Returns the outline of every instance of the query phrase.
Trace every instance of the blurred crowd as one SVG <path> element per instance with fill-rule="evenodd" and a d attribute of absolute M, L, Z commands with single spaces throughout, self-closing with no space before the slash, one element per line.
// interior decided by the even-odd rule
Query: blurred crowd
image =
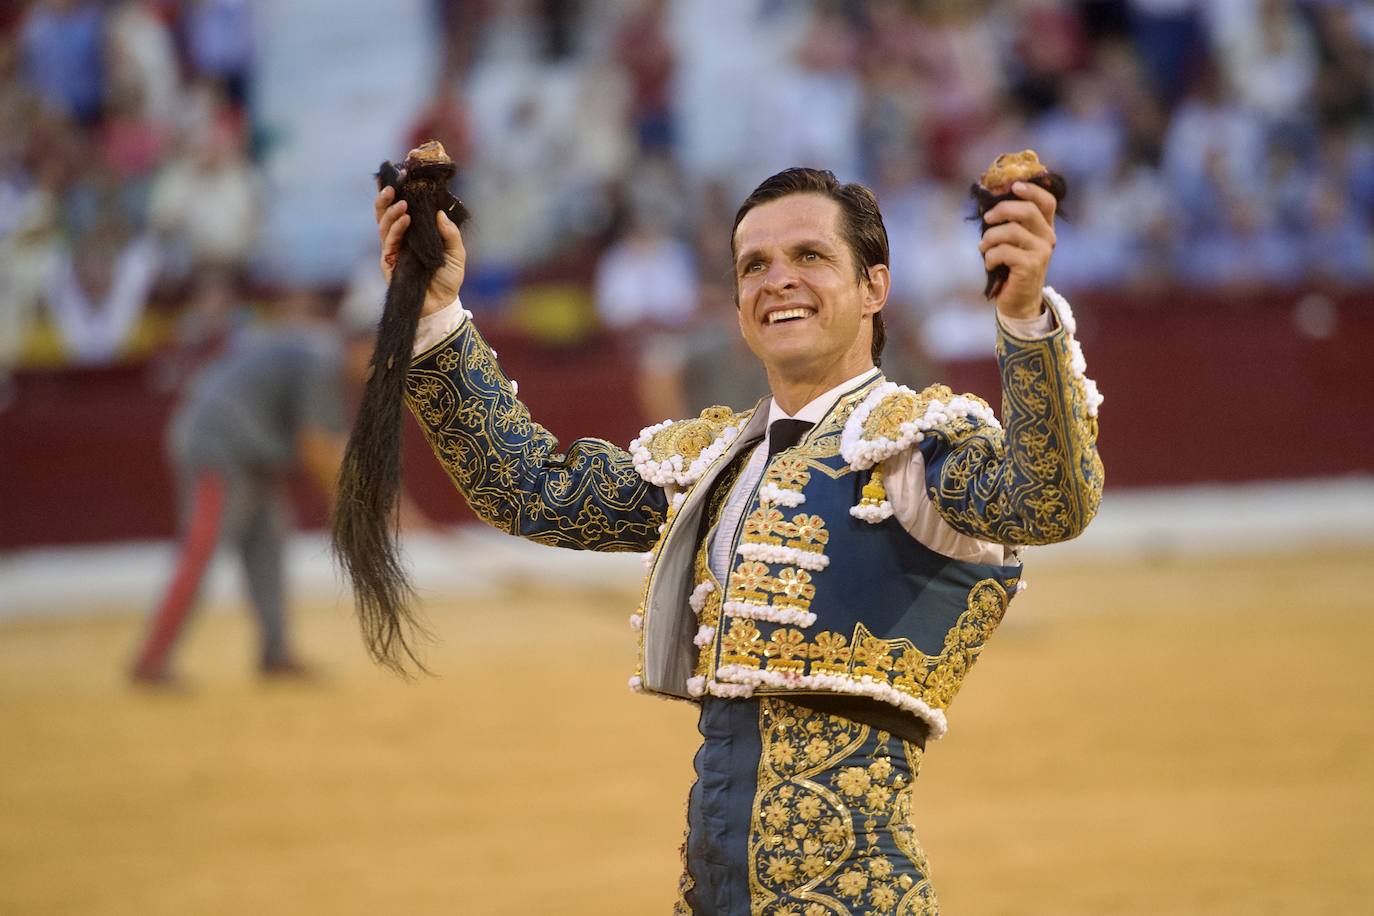
<path fill-rule="evenodd" d="M 5 5 L 0 16 L 0 370 L 21 361 L 103 363 L 140 348 L 152 332 L 145 307 L 157 288 L 201 297 L 214 312 L 245 273 L 252 258 L 263 190 L 250 153 L 251 126 L 247 103 L 253 51 L 249 7 L 243 0 L 190 2 L 43 0 Z"/>
<path fill-rule="evenodd" d="M 735 204 L 765 175 L 791 164 L 819 165 L 877 190 L 892 238 L 894 287 L 889 324 L 915 357 L 959 354 L 967 337 L 986 347 L 975 313 L 983 280 L 967 187 L 999 152 L 1032 147 L 1070 182 L 1051 281 L 1066 291 L 1369 285 L 1374 262 L 1374 4 L 1344 0 L 433 0 L 443 70 L 431 99 L 419 100 L 411 140 L 440 138 L 460 165 L 460 192 L 472 211 L 470 303 L 552 339 L 575 339 L 596 325 L 641 343 L 657 372 L 685 371 L 733 344 L 728 240 Z M 255 157 L 261 146 L 253 115 L 254 33 L 251 0 L 37 0 L 3 6 L 0 24 L 0 370 L 47 344 L 65 359 L 99 362 L 126 353 L 145 322 L 141 308 L 155 285 L 188 300 L 222 301 L 251 274 L 264 189 Z M 656 416 L 677 414 L 671 393 L 649 407 Z"/>

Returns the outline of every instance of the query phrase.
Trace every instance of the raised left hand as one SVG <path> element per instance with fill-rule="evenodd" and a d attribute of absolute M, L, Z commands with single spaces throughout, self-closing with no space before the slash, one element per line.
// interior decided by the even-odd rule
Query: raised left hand
<path fill-rule="evenodd" d="M 996 307 L 1004 317 L 1022 319 L 1036 317 L 1042 313 L 1042 289 L 1045 284 L 1050 259 L 1056 243 L 1053 225 L 1057 202 L 1049 191 L 1028 182 L 1015 182 L 1011 188 L 1020 200 L 1004 200 L 987 211 L 983 219 L 991 226 L 983 235 L 979 245 L 987 271 L 1002 265 L 1009 269 L 1009 276 L 996 298 Z"/>

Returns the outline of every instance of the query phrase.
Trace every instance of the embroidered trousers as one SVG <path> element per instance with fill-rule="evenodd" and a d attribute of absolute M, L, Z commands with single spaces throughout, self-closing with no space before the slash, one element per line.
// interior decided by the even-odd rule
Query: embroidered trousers
<path fill-rule="evenodd" d="M 922 749 L 876 728 L 773 698 L 740 700 L 706 697 L 702 704 L 699 726 L 704 740 L 695 760 L 696 778 L 689 800 L 681 899 L 675 912 L 719 916 L 829 916 L 868 913 L 933 916 L 938 909 L 926 861 L 910 823 L 912 783 L 919 770 Z"/>

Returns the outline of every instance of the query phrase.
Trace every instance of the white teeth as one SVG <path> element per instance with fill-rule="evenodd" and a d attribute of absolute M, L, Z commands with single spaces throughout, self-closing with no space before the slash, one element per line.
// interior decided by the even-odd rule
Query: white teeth
<path fill-rule="evenodd" d="M 794 309 L 781 310 L 770 313 L 766 318 L 769 324 L 788 319 L 795 318 L 803 318 L 812 314 L 811 310 L 804 308 L 792 308 Z"/>

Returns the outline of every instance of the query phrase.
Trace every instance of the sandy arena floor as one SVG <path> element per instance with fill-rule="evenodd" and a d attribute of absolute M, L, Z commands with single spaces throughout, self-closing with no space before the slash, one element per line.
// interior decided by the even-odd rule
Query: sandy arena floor
<path fill-rule="evenodd" d="M 195 688 L 183 696 L 126 689 L 121 670 L 142 623 L 138 614 L 9 622 L 0 626 L 0 914 L 93 916 L 475 914 L 658 914 L 669 910 L 696 737 L 693 709 L 626 693 L 633 641 L 625 622 L 635 596 L 618 587 L 602 594 L 534 590 L 430 611 L 446 643 L 429 655 L 440 678 L 404 685 L 367 663 L 346 610 L 325 604 L 300 609 L 300 642 L 327 674 L 319 685 L 259 685 L 250 673 L 251 628 L 242 614 L 207 614 L 190 635 L 182 663 Z M 1281 556 L 1037 571 L 952 708 L 950 737 L 933 745 L 917 787 L 916 821 L 947 916 L 1158 914 L 1350 914 L 1368 912 L 1374 896 L 1374 598 L 1358 571 L 1374 568 L 1374 550 L 1351 557 Z"/>

